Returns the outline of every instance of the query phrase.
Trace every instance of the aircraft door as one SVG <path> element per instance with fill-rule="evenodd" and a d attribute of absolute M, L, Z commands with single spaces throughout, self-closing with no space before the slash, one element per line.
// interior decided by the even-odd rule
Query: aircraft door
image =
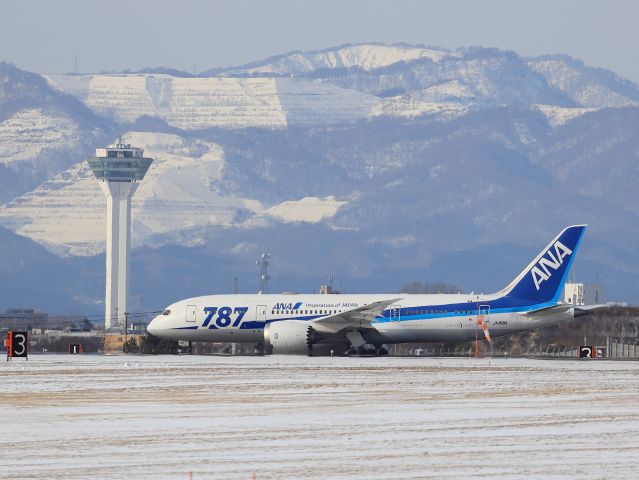
<path fill-rule="evenodd" d="M 490 322 L 490 305 L 479 305 L 478 308 L 478 312 L 477 316 L 478 324 L 481 324 L 480 320 L 486 324 L 488 326 Z"/>
<path fill-rule="evenodd" d="M 389 317 L 390 317 L 390 321 L 400 321 L 401 313 L 401 306 L 397 305 L 392 305 L 389 310 L 390 310 Z"/>
<path fill-rule="evenodd" d="M 266 322 L 266 316 L 267 306 L 265 305 L 257 305 L 256 308 L 256 321 L 261 322 Z"/>
<path fill-rule="evenodd" d="M 186 321 L 190 323 L 195 323 L 197 320 L 197 306 L 195 305 L 187 305 L 186 310 Z"/>

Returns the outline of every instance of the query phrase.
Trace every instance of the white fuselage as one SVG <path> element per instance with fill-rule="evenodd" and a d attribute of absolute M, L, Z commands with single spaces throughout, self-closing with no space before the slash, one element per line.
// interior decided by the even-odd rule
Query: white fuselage
<path fill-rule="evenodd" d="M 161 337 L 179 340 L 218 342 L 258 342 L 264 339 L 264 327 L 267 323 L 291 320 L 308 322 L 337 314 L 379 301 L 398 299 L 370 324 L 369 337 L 373 335 L 378 343 L 429 342 L 458 342 L 485 338 L 479 323 L 480 318 L 486 323 L 492 337 L 515 333 L 549 325 L 572 318 L 572 312 L 567 312 L 527 317 L 524 313 L 546 305 L 522 305 L 510 304 L 505 297 L 494 295 L 453 294 L 423 295 L 395 294 L 372 294 L 310 295 L 312 294 L 255 295 L 219 295 L 195 297 L 172 304 L 160 315 L 155 318 L 149 327 L 150 332 Z"/>

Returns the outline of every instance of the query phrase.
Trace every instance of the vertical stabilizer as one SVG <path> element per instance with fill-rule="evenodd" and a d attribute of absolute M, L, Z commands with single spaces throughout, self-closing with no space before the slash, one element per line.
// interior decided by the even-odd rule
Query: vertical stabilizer
<path fill-rule="evenodd" d="M 537 303 L 548 302 L 557 302 L 560 296 L 569 270 L 585 231 L 586 225 L 568 226 L 541 251 L 535 259 L 504 289 L 500 293 L 514 298 L 531 300 Z"/>

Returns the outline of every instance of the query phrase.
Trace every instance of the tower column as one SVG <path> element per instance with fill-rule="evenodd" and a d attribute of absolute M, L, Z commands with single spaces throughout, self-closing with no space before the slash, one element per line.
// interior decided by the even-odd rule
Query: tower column
<path fill-rule="evenodd" d="M 124 324 L 124 315 L 128 311 L 129 281 L 129 253 L 131 241 L 131 199 L 137 188 L 153 160 L 143 156 L 142 148 L 133 148 L 127 144 L 116 144 L 103 149 L 96 149 L 96 156 L 88 159 L 89 164 L 93 171 L 107 200 L 106 237 L 106 277 L 105 300 L 105 329 L 116 327 Z"/>

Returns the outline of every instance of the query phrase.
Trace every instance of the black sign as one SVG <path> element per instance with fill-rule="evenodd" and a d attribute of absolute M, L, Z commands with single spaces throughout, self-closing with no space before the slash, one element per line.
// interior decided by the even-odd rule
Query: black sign
<path fill-rule="evenodd" d="M 73 354 L 77 354 L 81 353 L 83 349 L 81 344 L 69 344 L 69 353 Z"/>
<path fill-rule="evenodd" d="M 8 332 L 9 338 L 8 358 L 27 358 L 28 344 L 28 336 L 27 332 Z"/>
<path fill-rule="evenodd" d="M 579 358 L 595 358 L 597 355 L 597 351 L 595 346 L 580 346 L 579 349 Z"/>

